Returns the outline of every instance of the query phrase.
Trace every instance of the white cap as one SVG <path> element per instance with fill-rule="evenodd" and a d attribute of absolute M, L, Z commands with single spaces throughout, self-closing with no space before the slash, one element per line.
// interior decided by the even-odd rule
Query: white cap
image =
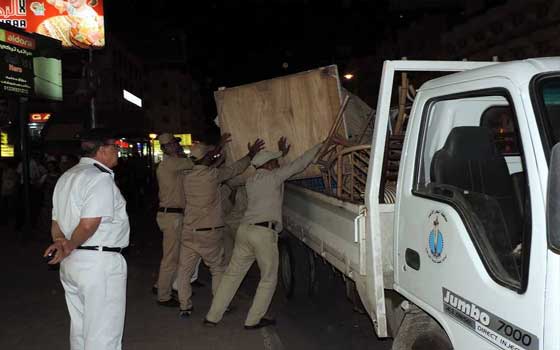
<path fill-rule="evenodd" d="M 263 165 L 272 160 L 277 159 L 281 157 L 283 153 L 280 151 L 274 151 L 262 150 L 256 154 L 251 161 L 251 164 L 256 168 L 257 168 Z"/>
<path fill-rule="evenodd" d="M 215 148 L 215 147 L 210 145 L 210 146 L 203 143 L 199 143 L 192 145 L 190 151 L 190 156 L 194 158 L 195 160 L 199 160 L 203 158 L 209 152 Z"/>

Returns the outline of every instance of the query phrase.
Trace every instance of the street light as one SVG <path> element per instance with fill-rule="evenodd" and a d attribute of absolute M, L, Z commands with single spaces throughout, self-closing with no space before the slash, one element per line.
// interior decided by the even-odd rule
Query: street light
<path fill-rule="evenodd" d="M 350 80 L 354 78 L 354 75 L 352 73 L 348 73 L 344 75 L 344 77 L 346 80 Z"/>

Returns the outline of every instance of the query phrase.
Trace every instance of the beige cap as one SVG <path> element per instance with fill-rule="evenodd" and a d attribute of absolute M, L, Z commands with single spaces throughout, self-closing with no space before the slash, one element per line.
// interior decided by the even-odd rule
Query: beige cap
<path fill-rule="evenodd" d="M 277 159 L 281 157 L 283 153 L 280 151 L 274 151 L 262 150 L 256 154 L 251 161 L 251 164 L 256 168 L 257 168 L 263 165 L 272 160 Z"/>
<path fill-rule="evenodd" d="M 192 145 L 190 150 L 190 154 L 195 160 L 199 160 L 203 158 L 206 154 L 215 148 L 215 147 L 211 145 L 207 145 L 203 143 L 197 143 Z"/>
<path fill-rule="evenodd" d="M 175 141 L 179 142 L 180 140 L 180 138 L 174 137 L 172 134 L 168 133 L 164 133 L 160 135 L 157 138 L 160 143 L 160 145 L 165 145 Z"/>

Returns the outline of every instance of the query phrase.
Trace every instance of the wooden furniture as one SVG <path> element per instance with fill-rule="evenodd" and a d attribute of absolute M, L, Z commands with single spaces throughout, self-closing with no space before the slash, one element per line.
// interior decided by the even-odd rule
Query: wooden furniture
<path fill-rule="evenodd" d="M 232 142 L 226 146 L 226 162 L 232 162 L 247 154 L 247 143 L 261 137 L 266 143 L 267 149 L 276 150 L 278 138 L 285 135 L 292 147 L 284 161 L 291 161 L 303 154 L 306 150 L 323 141 L 330 135 L 331 127 L 335 121 L 341 105 L 340 88 L 337 67 L 333 65 L 309 71 L 231 88 L 222 88 L 214 93 L 218 112 L 219 125 L 223 133 L 232 133 Z M 318 166 L 312 166 L 295 178 L 304 178 L 322 176 Z M 346 136 L 344 131 L 337 135 L 342 141 Z"/>

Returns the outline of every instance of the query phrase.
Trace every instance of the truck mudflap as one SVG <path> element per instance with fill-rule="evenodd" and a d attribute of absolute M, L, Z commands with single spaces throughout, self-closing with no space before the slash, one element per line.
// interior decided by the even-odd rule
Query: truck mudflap
<path fill-rule="evenodd" d="M 379 337 L 388 337 L 385 303 L 382 256 L 381 252 L 382 248 L 380 234 L 371 236 L 367 235 L 368 213 L 365 206 L 342 201 L 336 198 L 291 185 L 287 185 L 285 191 L 283 212 L 285 229 L 341 272 L 346 278 L 350 278 L 355 282 L 357 291 Z"/>

